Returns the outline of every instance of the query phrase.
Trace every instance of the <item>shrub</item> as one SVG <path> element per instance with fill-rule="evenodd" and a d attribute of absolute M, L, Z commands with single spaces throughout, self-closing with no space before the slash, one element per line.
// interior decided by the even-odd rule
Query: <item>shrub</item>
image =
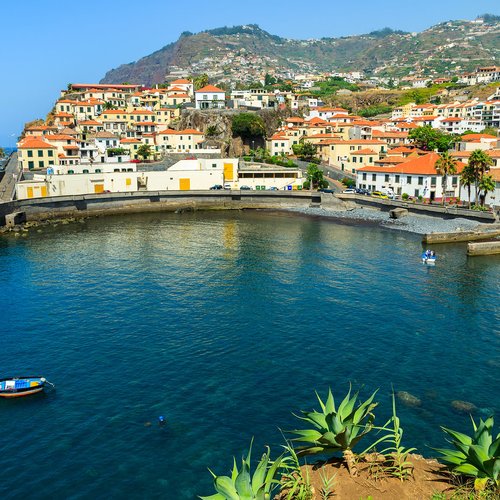
<path fill-rule="evenodd" d="M 343 177 L 345 178 L 342 178 L 341 183 L 348 187 L 348 188 L 355 187 L 356 182 L 352 179 L 347 177 Z"/>
<path fill-rule="evenodd" d="M 283 465 L 283 456 L 281 456 L 272 463 L 270 459 L 270 450 L 267 446 L 266 451 L 262 456 L 253 475 L 250 474 L 250 465 L 253 440 L 252 439 L 247 457 L 242 459 L 242 466 L 239 470 L 236 464 L 236 460 L 233 460 L 233 468 L 231 477 L 225 476 L 217 476 L 212 472 L 214 479 L 214 486 L 217 493 L 208 497 L 199 497 L 203 500 L 214 500 L 237 499 L 258 500 L 268 498 L 279 482 L 276 478 L 278 471 Z"/>
<path fill-rule="evenodd" d="M 308 412 L 302 411 L 303 416 L 295 416 L 313 426 L 311 428 L 291 431 L 291 433 L 299 436 L 291 440 L 307 443 L 297 449 L 299 456 L 313 454 L 335 452 L 342 451 L 344 459 L 351 475 L 356 475 L 357 471 L 354 454 L 352 450 L 356 445 L 373 427 L 372 423 L 374 418 L 372 411 L 379 403 L 373 403 L 376 391 L 356 408 L 359 393 L 358 392 L 351 397 L 351 388 L 337 409 L 330 389 L 327 398 L 324 403 L 316 392 L 321 408 L 321 412 Z"/>
<path fill-rule="evenodd" d="M 409 194 L 407 193 L 403 193 L 401 197 L 403 198 L 401 199 L 407 201 L 409 198 Z"/>
<path fill-rule="evenodd" d="M 500 489 L 500 483 L 499 479 L 500 471 L 500 433 L 493 439 L 493 431 L 494 419 L 492 415 L 484 421 L 481 418 L 478 426 L 471 416 L 474 433 L 472 437 L 444 427 L 441 427 L 446 434 L 451 437 L 450 445 L 451 443 L 455 449 L 436 449 L 436 451 L 442 454 L 442 460 L 450 464 L 450 469 L 455 472 L 468 476 L 476 478 L 475 485 L 475 489 L 482 489 L 489 480 L 494 483 L 496 489 Z"/>

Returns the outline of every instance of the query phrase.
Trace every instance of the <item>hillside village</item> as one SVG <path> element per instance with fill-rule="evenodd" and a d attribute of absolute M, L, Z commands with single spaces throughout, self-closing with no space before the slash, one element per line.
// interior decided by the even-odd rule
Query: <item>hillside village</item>
<path fill-rule="evenodd" d="M 304 82 L 295 82 L 292 90 L 281 91 L 258 88 L 229 92 L 208 83 L 197 89 L 193 80 L 178 78 L 165 85 L 149 88 L 135 84 L 71 84 L 62 93 L 45 121 L 27 125 L 18 144 L 19 165 L 25 174 L 17 189 L 17 198 L 93 193 L 163 189 L 182 190 L 218 188 L 237 189 L 300 189 L 307 184 L 306 173 L 294 163 L 305 143 L 312 145 L 314 159 L 321 167 L 336 170 L 355 180 L 358 189 L 433 201 L 444 197 L 465 199 L 459 180 L 460 172 L 474 149 L 487 150 L 493 161 L 491 172 L 496 187 L 487 194 L 486 203 L 493 203 L 500 198 L 500 147 L 496 135 L 482 132 L 500 127 L 500 87 L 484 100 L 474 99 L 446 104 L 410 103 L 394 107 L 389 116 L 367 119 L 356 115 L 341 107 L 326 106 L 322 100 L 302 90 Z M 280 126 L 264 138 L 267 158 L 275 159 L 266 166 L 255 161 L 254 141 L 247 140 L 244 150 L 246 162 L 239 162 L 238 158 L 228 159 L 214 137 L 220 132 L 209 121 L 220 114 L 253 113 L 269 109 L 281 113 Z M 451 154 L 457 161 L 457 171 L 444 190 L 435 166 L 439 156 L 436 152 L 419 149 L 410 137 L 411 131 L 421 127 L 428 127 L 457 137 Z M 182 114 L 194 109 L 209 116 L 202 128 L 179 128 Z M 468 82 L 492 83 L 500 80 L 500 67 L 479 68 Z M 165 164 L 166 156 L 178 162 Z"/>

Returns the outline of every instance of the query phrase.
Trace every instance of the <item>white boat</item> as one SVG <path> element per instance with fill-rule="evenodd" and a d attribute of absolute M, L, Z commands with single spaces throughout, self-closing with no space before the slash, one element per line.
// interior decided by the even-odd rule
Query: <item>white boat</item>
<path fill-rule="evenodd" d="M 422 263 L 428 265 L 435 265 L 437 257 L 434 253 L 434 255 L 429 255 L 425 252 L 423 252 L 421 257 L 422 259 Z"/>

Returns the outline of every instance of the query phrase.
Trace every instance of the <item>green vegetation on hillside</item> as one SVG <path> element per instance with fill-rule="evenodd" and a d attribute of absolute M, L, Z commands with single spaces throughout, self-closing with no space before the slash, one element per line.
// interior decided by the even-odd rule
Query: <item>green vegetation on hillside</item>
<path fill-rule="evenodd" d="M 349 90 L 353 92 L 361 90 L 357 85 L 347 82 L 344 78 L 338 77 L 332 77 L 324 81 L 321 81 L 316 84 L 316 87 L 319 87 L 319 90 L 315 90 L 311 91 L 312 95 L 320 98 L 330 96 L 335 94 L 338 90 L 343 89 Z"/>

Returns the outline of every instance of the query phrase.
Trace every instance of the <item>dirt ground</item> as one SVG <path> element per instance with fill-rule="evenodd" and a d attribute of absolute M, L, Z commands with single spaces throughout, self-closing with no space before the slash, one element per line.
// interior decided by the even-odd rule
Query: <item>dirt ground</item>
<path fill-rule="evenodd" d="M 307 465 L 302 468 L 304 477 L 307 473 L 313 489 L 313 500 L 327 498 L 343 500 L 399 500 L 406 499 L 419 500 L 430 499 L 434 493 L 451 492 L 452 488 L 447 480 L 448 476 L 443 465 L 434 460 L 425 459 L 418 455 L 410 455 L 409 460 L 413 465 L 413 477 L 405 481 L 392 477 L 386 478 L 377 467 L 364 462 L 358 464 L 358 476 L 351 478 L 344 463 L 340 460 L 333 460 L 321 465 Z M 326 496 L 322 491 L 325 478 L 333 478 L 330 496 Z M 276 499 L 281 500 L 286 499 L 286 495 L 284 491 Z"/>

